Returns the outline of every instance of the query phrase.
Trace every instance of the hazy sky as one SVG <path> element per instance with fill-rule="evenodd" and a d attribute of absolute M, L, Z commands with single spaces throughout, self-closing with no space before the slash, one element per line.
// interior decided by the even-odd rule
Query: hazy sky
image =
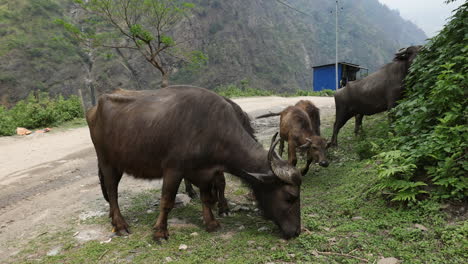
<path fill-rule="evenodd" d="M 464 0 L 457 0 L 456 2 L 449 4 L 445 4 L 443 0 L 380 0 L 378 1 L 386 5 L 391 9 L 395 9 L 399 11 L 401 16 L 405 19 L 411 21 L 423 30 L 429 38 L 436 35 L 438 31 L 440 31 L 446 23 L 446 19 L 450 17 L 454 9 L 464 3 Z"/>

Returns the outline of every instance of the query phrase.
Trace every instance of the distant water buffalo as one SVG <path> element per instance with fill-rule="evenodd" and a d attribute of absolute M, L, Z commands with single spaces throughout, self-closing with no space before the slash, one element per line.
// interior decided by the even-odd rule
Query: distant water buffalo
<path fill-rule="evenodd" d="M 340 89 L 335 93 L 336 119 L 334 124 L 333 135 L 329 146 L 337 146 L 337 138 L 340 128 L 351 118 L 356 116 L 355 131 L 356 135 L 361 128 L 363 115 L 371 115 L 389 110 L 395 106 L 397 100 L 401 98 L 403 87 L 403 81 L 407 74 L 409 68 L 422 46 L 410 46 L 410 47 L 402 49 L 396 53 L 392 62 L 385 65 L 378 71 L 361 80 L 349 82 L 344 88 Z"/>
<path fill-rule="evenodd" d="M 288 163 L 296 167 L 297 161 L 297 150 L 307 152 L 307 164 L 301 171 L 302 175 L 306 174 L 312 162 L 318 162 L 320 166 L 327 167 L 329 164 L 326 158 L 326 140 L 320 136 L 320 117 L 319 110 L 312 102 L 305 100 L 301 100 L 293 106 L 290 106 L 278 113 L 271 113 L 260 116 L 256 119 L 280 115 L 280 154 L 281 156 L 284 148 L 284 141 L 288 142 Z"/>
<path fill-rule="evenodd" d="M 172 86 L 153 91 L 142 91 L 137 94 L 127 93 L 107 94 L 100 97 L 98 105 L 90 109 L 86 116 L 92 140 L 97 154 L 99 177 L 104 198 L 109 202 L 112 224 L 118 233 L 128 231 L 129 226 L 121 214 L 118 203 L 118 185 L 124 172 L 137 178 L 148 179 L 163 179 L 159 216 L 154 227 L 153 239 L 168 239 L 167 221 L 168 215 L 173 207 L 176 194 L 182 179 L 186 178 L 200 189 L 200 194 L 203 207 L 203 219 L 208 231 L 214 231 L 219 225 L 211 211 L 218 198 L 212 191 L 224 171 L 228 172 L 243 179 L 252 187 L 256 199 L 265 216 L 277 224 L 285 238 L 291 238 L 299 235 L 301 229 L 300 214 L 300 192 L 301 176 L 299 171 L 280 158 L 274 150 L 279 141 L 274 136 L 268 152 L 252 136 L 238 117 L 237 107 L 220 96 L 206 89 L 189 86 Z"/>

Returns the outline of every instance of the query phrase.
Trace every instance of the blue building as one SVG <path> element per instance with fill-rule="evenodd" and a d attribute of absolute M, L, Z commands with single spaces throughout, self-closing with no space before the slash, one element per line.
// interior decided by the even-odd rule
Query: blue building
<path fill-rule="evenodd" d="M 325 89 L 336 90 L 335 73 L 335 64 L 327 64 L 325 65 L 313 66 L 313 91 L 320 91 Z M 338 62 L 338 68 L 339 88 L 345 86 L 348 81 L 353 81 L 359 79 L 368 74 L 368 69 L 359 66 L 355 64 L 344 62 Z M 360 71 L 362 69 L 365 71 Z"/>

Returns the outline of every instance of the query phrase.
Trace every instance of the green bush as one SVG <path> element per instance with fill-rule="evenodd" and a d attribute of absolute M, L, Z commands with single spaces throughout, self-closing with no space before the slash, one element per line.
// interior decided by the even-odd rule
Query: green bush
<path fill-rule="evenodd" d="M 40 94 L 37 98 L 30 94 L 25 100 L 20 101 L 13 107 L 9 111 L 0 106 L 0 136 L 14 135 L 16 127 L 24 127 L 30 129 L 55 125 L 80 117 L 83 117 L 83 112 L 80 101 L 77 96 L 72 96 L 66 100 L 61 96 L 55 99 L 51 99 L 47 94 Z"/>
<path fill-rule="evenodd" d="M 13 121 L 13 119 L 9 114 L 7 110 L 2 106 L 0 106 L 0 135 L 12 135 L 15 133 L 15 129 L 16 127 Z"/>
<path fill-rule="evenodd" d="M 396 117 L 391 127 L 394 134 L 387 143 L 386 152 L 380 154 L 377 158 L 381 162 L 378 166 L 379 183 L 375 188 L 389 194 L 395 201 L 415 201 L 419 198 L 428 197 L 439 199 L 462 199 L 467 197 L 468 191 L 468 181 L 466 174 L 468 167 L 467 157 L 468 145 L 468 98 L 467 94 L 468 50 L 467 42 L 468 38 L 466 23 L 468 19 L 468 3 L 464 3 L 457 11 L 451 20 L 440 33 L 429 42 L 419 54 L 412 66 L 406 79 L 406 85 L 405 97 L 391 113 Z"/>

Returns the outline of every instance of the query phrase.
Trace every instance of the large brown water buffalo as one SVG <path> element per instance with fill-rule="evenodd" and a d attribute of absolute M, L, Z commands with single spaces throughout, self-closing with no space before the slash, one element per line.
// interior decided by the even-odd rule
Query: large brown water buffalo
<path fill-rule="evenodd" d="M 280 115 L 280 154 L 281 156 L 284 148 L 284 141 L 288 142 L 288 163 L 296 167 L 297 161 L 297 150 L 306 152 L 307 160 L 307 164 L 301 171 L 302 176 L 306 174 L 312 162 L 318 162 L 320 166 L 327 167 L 329 163 L 326 158 L 326 148 L 327 144 L 325 139 L 320 136 L 320 119 L 319 110 L 312 102 L 305 100 L 301 100 L 293 106 L 290 106 L 278 113 L 271 113 L 260 116 L 256 119 Z"/>
<path fill-rule="evenodd" d="M 118 233 L 128 231 L 128 225 L 120 211 L 117 199 L 119 182 L 124 172 L 137 178 L 148 179 L 163 179 L 159 216 L 155 224 L 153 238 L 157 240 L 168 237 L 167 224 L 168 215 L 174 205 L 175 196 L 182 179 L 186 178 L 200 189 L 200 194 L 203 206 L 203 218 L 209 232 L 219 226 L 211 211 L 217 198 L 212 191 L 224 171 L 228 172 L 245 180 L 252 188 L 259 205 L 265 216 L 277 224 L 285 238 L 296 237 L 300 232 L 300 192 L 301 176 L 299 171 L 280 158 L 274 150 L 279 141 L 274 137 L 268 152 L 246 130 L 233 105 L 222 97 L 206 89 L 189 86 L 172 86 L 153 91 L 143 91 L 143 95 L 121 94 L 108 94 L 100 97 L 98 105 L 87 112 L 87 120 L 97 155 L 100 180 L 104 197 L 109 201 L 112 224 Z"/>
<path fill-rule="evenodd" d="M 397 100 L 401 98 L 403 87 L 403 81 L 407 74 L 411 64 L 420 50 L 422 46 L 412 46 L 401 50 L 396 54 L 392 62 L 385 65 L 378 71 L 361 80 L 350 82 L 344 88 L 340 89 L 335 93 L 336 119 L 334 124 L 333 135 L 329 146 L 336 146 L 338 133 L 341 128 L 348 120 L 354 116 L 356 117 L 355 132 L 357 135 L 362 124 L 363 115 L 371 115 L 389 110 L 395 106 Z"/>

